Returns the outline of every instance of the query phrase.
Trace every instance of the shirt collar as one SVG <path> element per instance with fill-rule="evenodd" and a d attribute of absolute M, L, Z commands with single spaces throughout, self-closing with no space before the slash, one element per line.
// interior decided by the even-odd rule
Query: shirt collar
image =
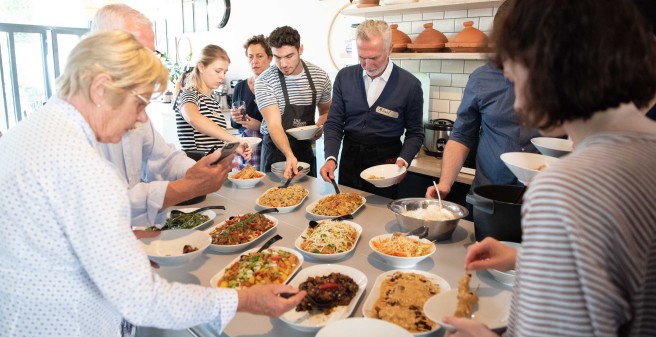
<path fill-rule="evenodd" d="M 380 78 L 381 78 L 386 82 L 388 81 L 392 71 L 392 66 L 393 68 L 394 64 L 388 56 L 388 63 L 384 72 L 381 74 Z M 368 76 L 366 72 L 367 71 L 363 69 L 362 73 L 362 77 L 366 79 Z"/>

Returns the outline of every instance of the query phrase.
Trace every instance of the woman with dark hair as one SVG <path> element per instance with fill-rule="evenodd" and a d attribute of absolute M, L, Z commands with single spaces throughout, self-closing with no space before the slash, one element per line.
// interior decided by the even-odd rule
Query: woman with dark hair
<path fill-rule="evenodd" d="M 236 142 L 241 140 L 226 131 L 227 124 L 219 108 L 219 104 L 213 97 L 213 90 L 219 87 L 224 82 L 230 60 L 224 49 L 215 45 L 208 45 L 202 49 L 200 58 L 192 71 L 185 79 L 185 84 L 176 101 L 176 121 L 179 140 L 183 150 L 188 151 L 208 151 L 215 145 L 221 146 L 226 142 Z M 248 160 L 252 151 L 250 145 L 242 140 L 242 144 L 237 152 Z"/>
<path fill-rule="evenodd" d="M 490 237 L 469 247 L 465 269 L 517 269 L 507 335 L 512 336 L 656 336 L 656 248 L 656 211 L 652 204 L 656 197 L 656 123 L 646 118 L 643 111 L 656 94 L 656 40 L 630 0 L 517 0 L 494 26 L 492 39 L 496 48 L 496 62 L 515 86 L 515 109 L 522 118 L 548 135 L 569 134 L 575 145 L 575 151 L 555 163 L 533 179 L 525 195 L 522 211 L 523 243 L 519 255 Z M 456 326 L 455 336 L 495 336 L 486 327 L 474 320 L 446 317 L 443 322 Z"/>
<path fill-rule="evenodd" d="M 245 54 L 248 59 L 249 65 L 254 75 L 244 80 L 241 80 L 235 85 L 232 97 L 233 102 L 242 100 L 245 104 L 245 110 L 246 116 L 243 116 L 239 110 L 233 110 L 232 115 L 233 119 L 232 126 L 240 129 L 241 136 L 248 137 L 263 137 L 260 132 L 261 122 L 263 118 L 255 101 L 255 81 L 260 74 L 269 67 L 273 57 L 271 49 L 266 42 L 265 37 L 261 34 L 250 37 L 244 45 L 245 50 Z M 259 169 L 260 163 L 261 146 L 253 150 L 253 155 L 250 161 L 254 167 Z"/>

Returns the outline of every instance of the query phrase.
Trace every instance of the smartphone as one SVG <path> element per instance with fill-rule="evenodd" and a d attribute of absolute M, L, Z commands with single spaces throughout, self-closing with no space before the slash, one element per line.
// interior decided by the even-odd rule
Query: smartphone
<path fill-rule="evenodd" d="M 224 145 L 224 146 L 221 150 L 221 154 L 219 158 L 217 160 L 210 164 L 211 165 L 215 165 L 228 156 L 236 152 L 236 151 L 241 144 L 240 142 L 229 142 Z"/>

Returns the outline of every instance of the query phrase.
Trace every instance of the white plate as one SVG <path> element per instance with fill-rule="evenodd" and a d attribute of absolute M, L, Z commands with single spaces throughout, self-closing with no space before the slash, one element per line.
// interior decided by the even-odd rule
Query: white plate
<path fill-rule="evenodd" d="M 327 197 L 328 196 L 325 196 L 320 199 L 315 201 L 306 207 L 306 212 L 309 214 L 316 220 L 331 219 L 339 217 L 339 215 L 335 216 L 333 216 L 321 215 L 313 213 L 312 211 L 317 204 L 323 199 Z M 362 204 L 352 212 L 349 214 L 354 214 L 363 207 L 366 203 L 366 198 L 360 196 L 362 200 Z"/>
<path fill-rule="evenodd" d="M 304 255 L 312 259 L 319 261 L 325 262 L 338 260 L 342 258 L 349 253 L 355 249 L 361 236 L 362 231 L 362 227 L 358 224 L 354 222 L 344 220 L 340 221 L 351 226 L 356 230 L 357 236 L 353 245 L 348 251 L 339 253 L 331 254 L 323 254 L 308 252 L 301 249 L 300 245 L 304 241 L 303 237 L 307 235 L 308 228 L 305 229 L 300 236 L 296 239 L 295 244 L 296 249 L 300 251 Z"/>
<path fill-rule="evenodd" d="M 511 292 L 493 288 L 479 288 L 476 292 L 479 298 L 479 303 L 474 307 L 471 318 L 486 325 L 491 329 L 499 329 L 507 326 L 512 293 Z M 447 292 L 441 293 L 429 299 L 424 306 L 424 311 L 427 317 L 441 325 L 445 325 L 441 321 L 444 316 L 452 316 L 456 310 L 457 304 L 457 288 Z"/>
<path fill-rule="evenodd" d="M 241 255 L 247 255 L 253 252 L 257 252 L 260 247 L 256 247 L 249 250 L 241 254 L 229 263 L 217 273 L 210 279 L 210 286 L 218 289 L 218 282 L 223 276 L 225 272 L 225 269 L 229 268 L 236 262 L 240 261 Z M 281 250 L 294 254 L 299 260 L 298 264 L 294 270 L 290 274 L 287 279 L 284 283 L 288 283 L 296 272 L 299 270 L 304 261 L 304 259 L 302 255 L 294 250 L 289 248 L 278 246 L 272 246 L 267 249 Z"/>
<path fill-rule="evenodd" d="M 286 130 L 287 133 L 291 135 L 298 140 L 306 140 L 310 139 L 321 130 L 324 126 L 310 125 L 298 127 Z"/>
<path fill-rule="evenodd" d="M 249 143 L 249 144 L 253 149 L 261 143 L 262 139 L 259 137 L 241 137 L 242 140 L 244 140 Z"/>
<path fill-rule="evenodd" d="M 331 323 L 317 332 L 316 337 L 361 337 L 365 336 L 386 337 L 410 337 L 414 336 L 404 329 L 394 324 L 382 320 L 359 317 L 356 318 L 350 318 Z"/>
<path fill-rule="evenodd" d="M 316 265 L 311 267 L 305 268 L 288 283 L 293 286 L 297 287 L 311 276 L 323 276 L 335 272 L 350 276 L 359 287 L 358 291 L 348 306 L 338 306 L 328 315 L 321 313 L 310 315 L 307 311 L 297 312 L 294 308 L 280 316 L 281 320 L 297 330 L 311 332 L 317 331 L 324 326 L 330 323 L 347 318 L 351 315 L 357 304 L 359 299 L 364 292 L 368 281 L 366 275 L 360 271 L 354 268 L 346 266 L 333 264 L 328 264 L 324 265 Z"/>
<path fill-rule="evenodd" d="M 246 243 L 239 244 L 235 245 L 226 245 L 210 244 L 208 248 L 209 250 L 221 253 L 233 253 L 244 249 L 259 239 L 265 236 L 276 228 L 279 222 L 280 221 L 276 218 L 267 214 L 264 214 L 265 217 L 274 223 L 273 227 L 269 229 L 256 238 Z M 215 225 L 204 231 L 209 235 L 216 228 L 225 225 L 225 220 Z"/>
<path fill-rule="evenodd" d="M 306 193 L 302 200 L 297 204 L 291 206 L 281 207 L 275 207 L 278 209 L 278 213 L 288 213 L 292 211 L 302 204 L 309 194 L 309 192 L 307 189 L 303 189 Z M 273 187 L 264 192 L 261 196 L 256 199 L 256 205 L 262 208 L 271 208 L 276 206 L 266 206 L 261 204 L 260 202 L 260 198 L 265 195 L 265 194 L 271 190 L 278 188 L 279 187 Z"/>
<path fill-rule="evenodd" d="M 363 317 L 373 318 L 370 312 L 374 307 L 375 303 L 380 296 L 380 290 L 383 281 L 388 278 L 396 272 L 409 273 L 413 273 L 421 275 L 427 278 L 439 286 L 439 294 L 449 291 L 451 288 L 447 281 L 440 276 L 419 270 L 391 270 L 381 274 L 377 277 L 373 287 L 370 292 L 362 308 Z M 415 336 L 423 336 L 437 330 L 440 327 L 437 323 L 434 329 L 428 332 L 414 333 Z M 406 332 L 411 333 L 406 330 L 402 328 Z"/>

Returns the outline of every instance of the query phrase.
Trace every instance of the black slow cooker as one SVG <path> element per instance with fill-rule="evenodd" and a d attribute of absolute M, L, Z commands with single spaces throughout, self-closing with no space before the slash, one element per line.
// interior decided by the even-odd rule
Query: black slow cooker
<path fill-rule="evenodd" d="M 424 134 L 425 132 L 424 144 L 427 154 L 439 157 L 442 157 L 447 142 L 453 128 L 453 121 L 446 119 L 434 119 L 424 124 Z"/>
<path fill-rule="evenodd" d="M 507 185 L 485 185 L 474 188 L 471 194 L 467 194 L 466 201 L 473 205 L 473 215 L 476 241 L 480 241 L 489 236 L 501 241 L 507 241 L 520 243 L 522 239 L 521 216 L 522 197 L 525 190 L 525 186 Z"/>

